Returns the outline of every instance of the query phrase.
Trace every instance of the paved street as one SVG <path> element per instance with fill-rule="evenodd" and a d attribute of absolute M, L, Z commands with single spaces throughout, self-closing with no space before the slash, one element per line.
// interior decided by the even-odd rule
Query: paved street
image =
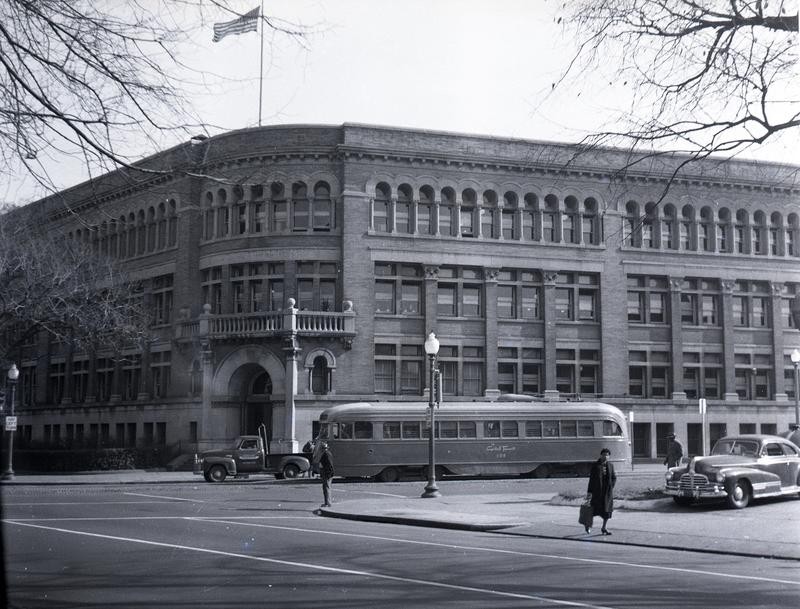
<path fill-rule="evenodd" d="M 320 490 L 317 483 L 302 480 L 280 482 L 264 479 L 213 485 L 202 483 L 59 486 L 2 486 L 9 606 L 17 608 L 56 607 L 508 607 L 790 607 L 800 601 L 800 562 L 543 538 L 510 532 L 471 532 L 319 517 Z M 556 487 L 581 486 L 581 480 L 444 481 L 440 486 L 449 498 L 493 491 L 501 495 L 522 490 L 542 496 Z M 336 503 L 374 498 L 392 502 L 419 495 L 420 483 L 377 484 L 348 482 L 335 485 Z M 768 518 L 798 506 L 797 500 L 766 503 L 735 514 Z M 684 518 L 729 518 L 733 512 L 702 508 L 698 513 L 686 512 Z M 630 512 L 621 511 L 614 517 L 621 523 Z"/>

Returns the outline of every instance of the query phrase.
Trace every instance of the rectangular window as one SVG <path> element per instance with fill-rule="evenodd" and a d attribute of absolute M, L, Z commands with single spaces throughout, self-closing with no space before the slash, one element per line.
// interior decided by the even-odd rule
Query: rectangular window
<path fill-rule="evenodd" d="M 663 293 L 650 293 L 649 306 L 649 319 L 651 323 L 664 323 L 667 321 L 666 314 L 666 301 L 667 295 Z"/>
<path fill-rule="evenodd" d="M 503 210 L 501 215 L 502 229 L 502 235 L 503 239 L 509 240 L 513 240 L 515 238 L 514 229 L 514 218 L 515 212 L 506 210 Z"/>
<path fill-rule="evenodd" d="M 331 218 L 331 203 L 330 199 L 314 199 L 313 216 L 313 229 L 316 231 L 326 231 L 330 230 L 332 225 Z"/>
<path fill-rule="evenodd" d="M 460 438 L 477 438 L 476 423 L 473 421 L 460 421 L 458 427 L 459 427 L 458 432 Z"/>
<path fill-rule="evenodd" d="M 402 422 L 402 437 L 405 439 L 417 439 L 421 438 L 421 424 L 417 421 L 412 422 Z"/>
<path fill-rule="evenodd" d="M 716 326 L 718 317 L 717 314 L 717 297 L 713 295 L 704 295 L 702 297 L 702 324 Z"/>
<path fill-rule="evenodd" d="M 401 426 L 400 422 L 383 422 L 383 439 L 399 439 L 401 436 Z"/>
<path fill-rule="evenodd" d="M 439 207 L 439 231 L 442 236 L 452 236 L 452 220 L 453 208 L 450 206 L 445 206 L 443 205 Z"/>
<path fill-rule="evenodd" d="M 273 201 L 272 228 L 272 232 L 281 232 L 286 230 L 288 222 L 287 205 L 286 201 Z"/>
<path fill-rule="evenodd" d="M 395 232 L 407 234 L 411 232 L 410 215 L 410 204 L 398 202 L 395 209 Z"/>
<path fill-rule="evenodd" d="M 437 292 L 437 313 L 439 317 L 453 317 L 457 315 L 456 304 L 456 286 L 451 284 L 439 284 Z"/>
<path fill-rule="evenodd" d="M 579 320 L 592 321 L 596 319 L 596 291 L 579 290 Z"/>
<path fill-rule="evenodd" d="M 681 320 L 684 325 L 697 325 L 697 295 L 689 293 L 681 293 Z"/>
<path fill-rule="evenodd" d="M 381 360 L 379 359 L 375 361 L 375 393 L 384 393 L 395 394 L 395 364 L 394 360 Z"/>
<path fill-rule="evenodd" d="M 460 235 L 463 237 L 471 237 L 475 236 L 474 227 L 474 210 L 471 208 L 462 208 L 460 216 Z"/>
<path fill-rule="evenodd" d="M 417 210 L 417 230 L 420 234 L 427 235 L 432 234 L 432 207 L 429 205 L 419 204 Z"/>
<path fill-rule="evenodd" d="M 394 282 L 389 282 L 377 281 L 375 287 L 375 313 L 394 314 Z"/>
<path fill-rule="evenodd" d="M 495 238 L 494 229 L 494 209 L 482 208 L 480 209 L 481 225 L 481 233 L 484 238 Z"/>
<path fill-rule="evenodd" d="M 483 362 L 464 362 L 463 366 L 464 384 L 463 389 L 464 395 L 482 395 L 484 390 L 483 383 Z"/>
<path fill-rule="evenodd" d="M 400 313 L 407 315 L 417 315 L 421 313 L 421 285 L 417 283 L 411 283 L 403 282 L 401 285 L 401 292 Z"/>
<path fill-rule="evenodd" d="M 518 425 L 517 421 L 513 420 L 502 420 L 501 423 L 501 436 L 505 438 L 515 438 L 519 437 L 519 432 Z"/>
<path fill-rule="evenodd" d="M 521 297 L 522 317 L 525 319 L 541 319 L 540 310 L 540 293 L 539 288 L 523 286 L 521 290 Z"/>
<path fill-rule="evenodd" d="M 571 320 L 574 318 L 573 311 L 573 292 L 571 289 L 561 288 L 557 288 L 556 291 L 555 298 L 556 318 L 559 320 Z"/>
<path fill-rule="evenodd" d="M 497 289 L 497 318 L 516 318 L 515 286 L 505 285 L 499 285 Z"/>
<path fill-rule="evenodd" d="M 304 231 L 308 229 L 310 225 L 310 202 L 306 199 L 298 199 L 293 201 L 293 230 Z"/>
<path fill-rule="evenodd" d="M 542 437 L 542 422 L 537 420 L 535 421 L 529 420 L 525 422 L 525 437 Z"/>
<path fill-rule="evenodd" d="M 500 421 L 484 421 L 484 425 L 483 436 L 486 438 L 500 438 Z"/>
<path fill-rule="evenodd" d="M 468 317 L 479 317 L 482 315 L 481 304 L 481 287 L 465 285 L 463 288 L 463 298 L 462 315 Z"/>
<path fill-rule="evenodd" d="M 745 327 L 748 325 L 748 317 L 746 305 L 747 299 L 742 296 L 736 296 L 735 294 L 732 298 L 733 318 L 733 322 L 734 326 Z"/>
<path fill-rule="evenodd" d="M 439 433 L 439 437 L 444 438 L 452 439 L 458 437 L 458 421 L 438 421 Z"/>
<path fill-rule="evenodd" d="M 422 392 L 422 361 L 408 360 L 401 360 L 401 394 L 420 395 Z"/>

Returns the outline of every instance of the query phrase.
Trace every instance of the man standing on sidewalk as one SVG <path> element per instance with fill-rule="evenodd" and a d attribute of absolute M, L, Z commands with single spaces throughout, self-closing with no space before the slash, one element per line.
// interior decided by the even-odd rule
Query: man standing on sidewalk
<path fill-rule="evenodd" d="M 332 502 L 331 498 L 332 486 L 332 479 L 334 475 L 334 469 L 332 455 L 328 446 L 327 442 L 321 441 L 315 448 L 313 462 L 319 466 L 319 472 L 322 486 L 324 501 L 321 507 L 330 507 Z"/>
<path fill-rule="evenodd" d="M 677 441 L 674 433 L 670 433 L 667 437 L 669 441 L 666 458 L 664 462 L 668 468 L 676 467 L 680 465 L 683 454 L 682 445 Z"/>

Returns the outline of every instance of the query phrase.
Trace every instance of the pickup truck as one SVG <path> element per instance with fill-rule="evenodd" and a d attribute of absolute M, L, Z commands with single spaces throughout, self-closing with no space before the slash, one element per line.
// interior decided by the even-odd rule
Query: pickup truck
<path fill-rule="evenodd" d="M 272 474 L 278 479 L 293 479 L 310 469 L 309 455 L 301 453 L 287 454 L 269 454 L 264 449 L 265 444 L 261 436 L 253 435 L 238 436 L 230 448 L 210 451 L 195 455 L 193 472 L 198 475 L 202 474 L 207 482 L 223 482 L 228 476 L 243 478 L 253 474 Z"/>

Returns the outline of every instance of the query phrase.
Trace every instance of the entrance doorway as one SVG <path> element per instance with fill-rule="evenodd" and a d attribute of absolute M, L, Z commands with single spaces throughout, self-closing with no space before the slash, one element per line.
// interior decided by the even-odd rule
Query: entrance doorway
<path fill-rule="evenodd" d="M 272 381 L 270 375 L 260 366 L 254 365 L 247 368 L 252 368 L 242 384 L 241 401 L 241 435 L 256 435 L 262 423 L 266 428 L 268 440 L 272 438 L 273 405 L 271 400 L 272 388 Z"/>
<path fill-rule="evenodd" d="M 633 426 L 632 451 L 632 456 L 639 458 L 651 458 L 651 423 L 638 423 L 634 422 Z"/>

